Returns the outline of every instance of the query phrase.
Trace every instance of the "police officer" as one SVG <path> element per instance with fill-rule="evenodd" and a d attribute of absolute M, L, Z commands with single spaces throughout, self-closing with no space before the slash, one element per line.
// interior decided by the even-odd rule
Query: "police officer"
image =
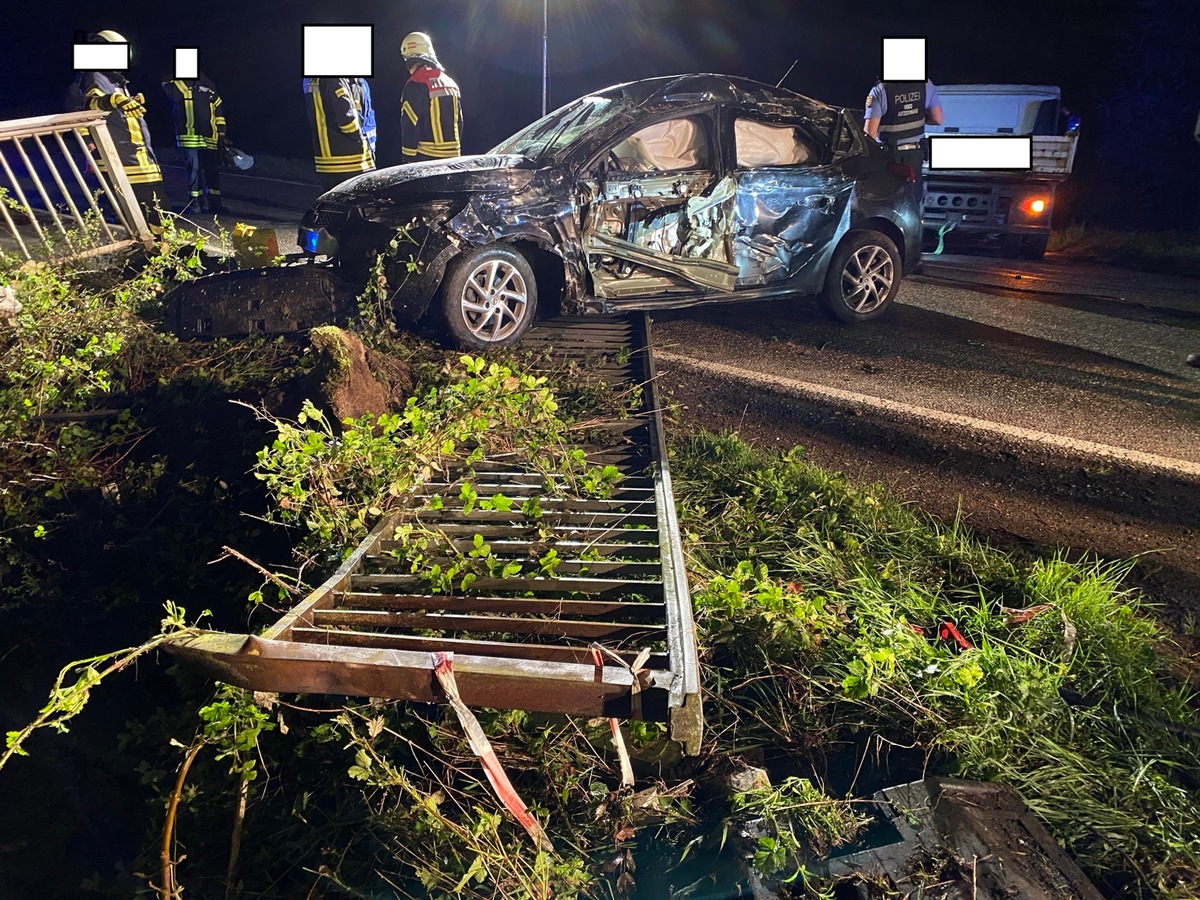
<path fill-rule="evenodd" d="M 374 159 L 364 128 L 361 94 L 356 79 L 340 78 L 303 78 L 303 87 L 308 112 L 315 166 L 316 171 L 323 187 L 328 190 L 350 177 L 375 169 Z"/>
<path fill-rule="evenodd" d="M 222 109 L 222 101 L 214 85 L 202 72 L 198 78 L 163 80 L 163 90 L 171 101 L 177 146 L 183 150 L 187 159 L 189 178 L 189 201 L 186 209 L 216 213 L 222 212 L 220 181 L 221 152 L 226 142 L 226 123 Z"/>
<path fill-rule="evenodd" d="M 886 145 L 901 162 L 909 166 L 914 173 L 913 191 L 919 214 L 922 209 L 924 192 L 922 167 L 924 159 L 923 142 L 925 123 L 942 125 L 943 113 L 936 87 L 928 81 L 885 82 L 879 81 L 866 97 L 864 129 L 868 135 Z"/>
<path fill-rule="evenodd" d="M 453 158 L 461 155 L 462 116 L 459 87 L 453 79 L 443 71 L 427 34 L 413 31 L 401 42 L 401 54 L 411 74 L 403 89 L 401 106 L 402 150 L 404 162 Z"/>
<path fill-rule="evenodd" d="M 162 184 L 162 172 L 153 150 L 149 131 L 144 118 L 145 108 L 143 95 L 134 93 L 122 71 L 82 71 L 77 76 L 68 93 L 67 111 L 97 110 L 107 112 L 106 125 L 116 150 L 118 158 L 135 196 L 152 228 L 158 228 L 161 224 L 157 203 L 167 200 Z M 88 43 L 128 43 L 123 36 L 111 29 L 89 34 Z M 90 148 L 99 163 L 94 143 Z"/>

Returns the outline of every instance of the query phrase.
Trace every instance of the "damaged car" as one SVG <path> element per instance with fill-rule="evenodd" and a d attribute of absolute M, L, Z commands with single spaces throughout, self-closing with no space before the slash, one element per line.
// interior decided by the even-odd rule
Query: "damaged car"
<path fill-rule="evenodd" d="M 536 121 L 486 154 L 402 165 L 357 176 L 321 196 L 300 225 L 299 244 L 308 254 L 332 256 L 341 275 L 359 287 L 368 284 L 402 321 L 413 322 L 435 310 L 460 347 L 478 350 L 517 342 L 538 315 L 604 313 L 795 296 L 818 296 L 833 315 L 848 323 L 881 317 L 896 296 L 901 277 L 919 263 L 920 221 L 908 185 L 913 173 L 864 136 L 855 116 L 788 90 L 740 78 L 703 74 L 654 78 L 618 85 L 583 96 Z"/>

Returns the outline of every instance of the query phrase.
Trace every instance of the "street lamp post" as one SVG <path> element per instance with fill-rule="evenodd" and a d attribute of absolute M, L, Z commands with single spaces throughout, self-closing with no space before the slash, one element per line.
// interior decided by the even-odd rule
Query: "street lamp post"
<path fill-rule="evenodd" d="M 543 66 L 542 89 L 542 115 L 545 116 L 547 112 L 548 100 L 548 0 L 543 0 Z"/>

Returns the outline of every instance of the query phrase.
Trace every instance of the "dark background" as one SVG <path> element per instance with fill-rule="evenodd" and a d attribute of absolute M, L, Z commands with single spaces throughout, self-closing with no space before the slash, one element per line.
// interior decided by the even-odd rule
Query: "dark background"
<path fill-rule="evenodd" d="M 1003 3 L 926 0 L 861 0 L 845 4 L 807 0 L 549 0 L 550 109 L 608 83 L 689 71 L 715 71 L 774 83 L 798 60 L 785 86 L 837 105 L 859 107 L 880 72 L 882 36 L 925 36 L 928 40 L 928 73 L 935 83 L 993 82 L 1061 85 L 1065 104 L 1084 121 L 1068 216 L 1088 223 L 1141 228 L 1200 228 L 1200 148 L 1191 137 L 1200 107 L 1200 25 L 1190 0 L 1007 0 Z M 135 48 L 130 82 L 148 98 L 151 129 L 160 148 L 171 144 L 167 102 L 157 83 L 173 64 L 173 46 L 200 46 L 201 64 L 225 98 L 231 136 L 246 151 L 309 159 L 309 138 L 301 89 L 301 24 L 375 23 L 373 97 L 379 120 L 380 164 L 399 163 L 399 93 L 406 75 L 396 49 L 408 31 L 427 30 L 443 64 L 464 90 L 465 152 L 483 152 L 540 115 L 542 12 L 541 0 L 362 0 L 358 2 L 214 2 L 190 4 L 111 4 L 105 13 L 79 0 L 23 5 L 4 15 L 4 52 L 0 62 L 0 118 L 60 112 L 71 73 L 72 32 L 113 28 L 127 37 Z"/>

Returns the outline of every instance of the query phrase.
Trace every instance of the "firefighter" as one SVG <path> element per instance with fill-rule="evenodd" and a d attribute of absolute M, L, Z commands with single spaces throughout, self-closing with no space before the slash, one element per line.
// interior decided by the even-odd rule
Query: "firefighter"
<path fill-rule="evenodd" d="M 202 211 L 215 214 L 222 212 L 222 200 L 220 188 L 221 153 L 228 142 L 221 98 L 212 82 L 201 71 L 198 78 L 164 80 L 161 86 L 171 102 L 177 146 L 184 151 L 187 161 L 189 180 L 189 200 L 185 210 Z"/>
<path fill-rule="evenodd" d="M 68 111 L 97 110 L 108 112 L 106 124 L 124 172 L 152 228 L 162 227 L 157 204 L 166 200 L 160 167 L 153 150 L 149 131 L 144 118 L 145 109 L 143 94 L 133 94 L 123 71 L 81 71 L 68 92 Z M 111 29 L 89 34 L 88 43 L 128 43 L 123 36 Z M 99 165 L 100 160 L 93 143 L 89 146 Z"/>
<path fill-rule="evenodd" d="M 316 172 L 323 186 L 327 191 L 351 176 L 373 170 L 375 166 L 362 115 L 361 94 L 355 79 L 341 78 L 303 78 L 303 88 L 308 109 Z"/>
<path fill-rule="evenodd" d="M 411 74 L 403 89 L 401 111 L 403 162 L 453 158 L 461 155 L 462 118 L 459 87 L 452 78 L 441 69 L 428 35 L 414 31 L 406 36 L 401 45 L 401 54 Z"/>
<path fill-rule="evenodd" d="M 920 216 L 922 212 L 924 194 L 922 169 L 924 158 L 923 138 L 925 123 L 940 125 L 943 121 L 943 113 L 937 89 L 931 81 L 889 82 L 879 81 L 866 97 L 864 130 L 871 137 L 881 142 L 891 150 L 899 161 L 909 166 L 914 174 L 913 193 Z"/>

